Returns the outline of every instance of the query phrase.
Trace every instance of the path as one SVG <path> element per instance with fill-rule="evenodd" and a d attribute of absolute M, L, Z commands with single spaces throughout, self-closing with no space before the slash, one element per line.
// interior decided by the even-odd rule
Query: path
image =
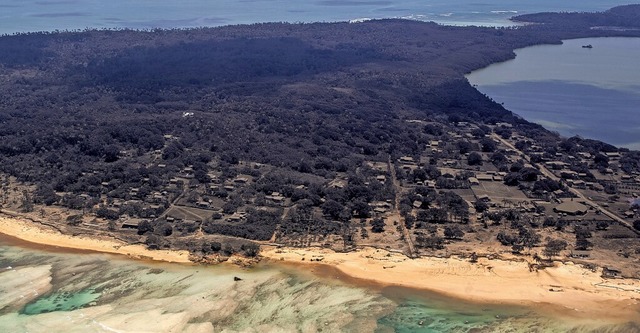
<path fill-rule="evenodd" d="M 391 156 L 389 154 L 388 161 L 388 171 L 392 178 L 394 188 L 395 196 L 395 203 L 394 207 L 393 214 L 397 219 L 407 244 L 410 258 L 416 258 L 416 253 L 412 239 L 408 230 L 405 225 L 404 221 L 399 212 L 400 198 L 401 193 L 402 189 L 397 178 L 395 167 L 393 165 L 391 160 Z"/>

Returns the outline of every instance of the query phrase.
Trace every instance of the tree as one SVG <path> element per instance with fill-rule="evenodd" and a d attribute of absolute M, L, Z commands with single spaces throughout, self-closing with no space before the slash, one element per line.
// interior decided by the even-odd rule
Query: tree
<path fill-rule="evenodd" d="M 249 257 L 253 257 L 257 256 L 260 250 L 260 246 L 258 244 L 252 243 L 246 243 L 241 246 L 241 250 L 243 251 L 245 255 Z"/>
<path fill-rule="evenodd" d="M 517 186 L 519 183 L 519 173 L 511 172 L 504 177 L 504 184 L 508 186 Z"/>
<path fill-rule="evenodd" d="M 591 238 L 592 236 L 592 235 L 591 231 L 587 228 L 582 226 L 577 226 L 575 229 L 575 234 L 577 238 Z"/>
<path fill-rule="evenodd" d="M 585 238 L 580 237 L 576 237 L 576 249 L 579 250 L 586 250 L 593 245 L 591 242 L 590 242 Z"/>
<path fill-rule="evenodd" d="M 546 256 L 550 258 L 553 256 L 557 256 L 561 251 L 565 250 L 567 246 L 567 242 L 563 240 L 555 239 L 549 239 L 547 242 L 543 251 Z"/>
<path fill-rule="evenodd" d="M 29 193 L 25 190 L 22 194 L 23 194 L 21 202 L 21 211 L 25 213 L 32 212 L 34 208 L 34 204 L 32 199 Z"/>
<path fill-rule="evenodd" d="M 169 223 L 168 222 L 164 222 L 157 226 L 154 231 L 157 234 L 161 236 L 169 236 L 172 234 L 173 230 L 173 226 Z"/>
<path fill-rule="evenodd" d="M 602 230 L 603 231 L 608 229 L 609 225 L 609 223 L 605 221 L 598 221 L 596 225 L 596 229 L 598 230 Z"/>
<path fill-rule="evenodd" d="M 222 248 L 222 246 L 220 242 L 212 242 L 208 244 L 208 248 L 212 251 L 215 252 L 219 252 Z"/>
<path fill-rule="evenodd" d="M 543 222 L 543 227 L 555 227 L 557 222 L 557 221 L 554 217 L 546 216 Z"/>
<path fill-rule="evenodd" d="M 472 166 L 473 165 L 482 165 L 482 157 L 479 153 L 475 152 L 471 152 L 473 153 L 470 153 L 467 159 L 468 165 Z"/>
<path fill-rule="evenodd" d="M 456 225 L 457 226 L 446 226 L 444 230 L 444 234 L 445 238 L 450 239 L 460 239 L 464 236 L 464 232 L 460 229 L 460 227 Z"/>
<path fill-rule="evenodd" d="M 489 138 L 484 137 L 480 142 L 482 151 L 485 152 L 494 152 L 496 149 L 496 142 Z"/>
<path fill-rule="evenodd" d="M 640 220 L 636 220 L 633 222 L 633 226 L 635 229 L 640 231 Z"/>
<path fill-rule="evenodd" d="M 443 238 L 436 235 L 426 236 L 425 235 L 421 233 L 416 236 L 416 245 L 423 248 L 438 249 L 443 249 L 444 247 L 444 240 Z"/>
<path fill-rule="evenodd" d="M 413 228 L 415 222 L 415 218 L 414 216 L 409 214 L 409 215 L 404 216 L 404 220 L 405 226 L 408 230 L 409 229 Z"/>
<path fill-rule="evenodd" d="M 356 199 L 351 205 L 351 209 L 354 213 L 354 216 L 361 218 L 366 218 L 370 217 L 371 213 L 371 208 L 368 203 L 361 199 Z"/>
<path fill-rule="evenodd" d="M 371 221 L 372 228 L 372 232 L 376 233 L 380 233 L 384 231 L 385 224 L 383 219 L 381 218 L 376 218 Z"/>
<path fill-rule="evenodd" d="M 487 203 L 482 200 L 476 200 L 474 204 L 474 206 L 477 212 L 481 213 L 486 211 L 489 207 Z"/>
<path fill-rule="evenodd" d="M 519 180 L 527 182 L 535 182 L 537 179 L 539 172 L 539 171 L 533 168 L 529 167 L 526 167 L 519 170 Z"/>
<path fill-rule="evenodd" d="M 81 224 L 82 222 L 82 215 L 80 214 L 76 214 L 78 215 L 71 215 L 66 218 L 67 225 L 68 224 L 73 226 L 77 226 Z"/>
<path fill-rule="evenodd" d="M 512 247 L 512 251 L 514 254 L 518 254 L 522 252 L 524 249 L 524 245 L 520 244 L 513 244 Z"/>
<path fill-rule="evenodd" d="M 153 232 L 154 230 L 154 228 L 152 224 L 149 220 L 142 220 L 138 225 L 138 229 L 137 233 L 140 235 L 143 235 L 148 232 Z"/>
<path fill-rule="evenodd" d="M 162 238 L 154 234 L 151 234 L 146 238 L 145 243 L 149 249 L 156 250 L 160 248 L 164 245 L 164 242 Z"/>
<path fill-rule="evenodd" d="M 104 206 L 100 206 L 96 211 L 96 216 L 100 218 L 103 218 L 109 220 L 116 220 L 118 219 L 120 214 L 116 210 L 108 209 L 108 208 Z"/>
<path fill-rule="evenodd" d="M 115 221 L 116 220 L 109 220 L 108 223 L 108 230 L 111 231 L 116 231 L 117 227 L 117 225 Z"/>
<path fill-rule="evenodd" d="M 321 206 L 323 213 L 327 216 L 328 216 L 334 220 L 339 220 L 344 209 L 344 206 L 337 202 L 337 201 L 329 199 Z"/>
<path fill-rule="evenodd" d="M 609 157 L 601 153 L 599 153 L 595 155 L 594 160 L 595 164 L 601 167 L 607 168 L 609 165 Z"/>

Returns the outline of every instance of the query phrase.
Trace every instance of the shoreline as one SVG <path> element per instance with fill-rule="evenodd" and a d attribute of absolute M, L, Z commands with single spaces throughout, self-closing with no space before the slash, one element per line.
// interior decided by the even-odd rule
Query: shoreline
<path fill-rule="evenodd" d="M 174 250 L 149 250 L 142 245 L 138 244 L 131 245 L 111 239 L 101 238 L 90 238 L 83 236 L 72 236 L 63 234 L 51 228 L 46 228 L 44 225 L 18 217 L 11 217 L 6 214 L 0 214 L 0 234 L 33 244 L 56 248 L 123 255 L 133 259 L 158 261 L 174 263 L 192 263 L 189 259 L 189 252 L 184 250 L 180 251 Z"/>
<path fill-rule="evenodd" d="M 378 286 L 396 286 L 436 293 L 474 303 L 513 305 L 534 308 L 572 319 L 621 322 L 637 319 L 640 313 L 640 281 L 631 279 L 605 279 L 600 276 L 600 271 L 594 272 L 570 263 L 555 262 L 553 267 L 535 272 L 530 272 L 526 261 L 479 258 L 475 264 L 463 259 L 426 257 L 415 259 L 381 249 L 367 248 L 348 253 L 337 253 L 326 249 L 312 248 L 306 249 L 266 247 L 261 252 L 262 256 L 274 262 L 302 266 L 328 266 L 345 275 L 351 282 L 355 280 Z"/>
<path fill-rule="evenodd" d="M 591 320 L 607 318 L 607 321 L 622 322 L 636 319 L 640 313 L 640 280 L 628 279 L 605 279 L 600 276 L 600 271 L 594 272 L 573 264 L 556 262 L 553 267 L 535 272 L 530 272 L 526 261 L 479 258 L 477 263 L 471 263 L 467 260 L 453 257 L 447 258 L 424 257 L 412 259 L 402 254 L 366 247 L 355 252 L 341 253 L 321 248 L 279 248 L 275 246 L 262 245 L 261 256 L 266 262 L 281 265 L 310 268 L 310 273 L 320 277 L 340 279 L 336 274 L 326 274 L 330 270 L 343 275 L 341 280 L 348 283 L 381 288 L 392 286 L 404 287 L 420 291 L 431 292 L 473 303 L 500 304 L 530 307 L 537 309 L 553 309 L 554 315 L 560 314 L 572 319 Z M 65 235 L 39 224 L 17 217 L 10 217 L 3 214 L 0 218 L 0 234 L 35 245 L 53 248 L 123 255 L 133 259 L 158 261 L 183 264 L 190 263 L 188 251 L 166 250 L 148 250 L 142 245 L 129 245 L 110 239 L 91 238 Z"/>

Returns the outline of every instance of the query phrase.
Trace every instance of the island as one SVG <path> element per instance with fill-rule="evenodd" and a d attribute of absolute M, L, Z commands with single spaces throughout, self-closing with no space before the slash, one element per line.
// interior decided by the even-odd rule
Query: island
<path fill-rule="evenodd" d="M 262 259 L 299 265 L 329 265 L 350 276 L 385 284 L 427 289 L 478 301 L 514 303 L 543 302 L 577 309 L 580 316 L 606 315 L 634 318 L 640 284 L 640 153 L 582 137 L 565 138 L 517 116 L 472 87 L 463 75 L 515 56 L 513 49 L 582 37 L 639 36 L 640 5 L 629 5 L 598 13 L 546 13 L 514 17 L 527 25 L 506 28 L 456 27 L 406 20 L 295 24 L 271 23 L 210 28 L 138 31 L 125 29 L 27 33 L 0 37 L 0 208 L 0 233 L 37 243 L 177 262 L 216 263 L 228 261 L 247 266 Z"/>

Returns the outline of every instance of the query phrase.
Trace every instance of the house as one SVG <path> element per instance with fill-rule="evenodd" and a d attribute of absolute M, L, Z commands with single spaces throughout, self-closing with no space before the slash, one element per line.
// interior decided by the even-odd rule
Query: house
<path fill-rule="evenodd" d="M 249 182 L 249 179 L 246 177 L 238 177 L 234 179 L 233 182 L 239 184 L 245 184 Z"/>
<path fill-rule="evenodd" d="M 142 221 L 139 219 L 128 219 L 122 223 L 121 228 L 126 229 L 138 229 L 139 223 Z"/>
<path fill-rule="evenodd" d="M 589 208 L 589 207 L 586 206 L 580 203 L 573 201 L 565 201 L 554 208 L 554 211 L 558 213 L 564 213 L 570 215 L 582 215 L 586 214 Z"/>
<path fill-rule="evenodd" d="M 271 195 L 269 195 L 265 196 L 265 199 L 271 202 L 271 203 L 280 205 L 284 203 L 285 201 L 285 197 L 283 196 L 278 192 L 272 192 Z"/>
<path fill-rule="evenodd" d="M 602 273 L 602 277 L 605 278 L 615 278 L 620 277 L 621 273 L 621 271 L 617 269 L 610 267 L 603 267 Z"/>
<path fill-rule="evenodd" d="M 606 152 L 605 155 L 610 159 L 619 159 L 621 156 L 619 152 Z"/>
<path fill-rule="evenodd" d="M 473 177 L 469 177 L 468 180 L 471 186 L 478 185 L 480 185 L 479 180 L 477 178 Z"/>
<path fill-rule="evenodd" d="M 237 212 L 229 216 L 228 220 L 233 222 L 237 222 L 242 220 L 246 218 L 246 213 L 238 212 Z"/>
<path fill-rule="evenodd" d="M 559 161 L 550 161 L 545 163 L 546 166 L 551 168 L 552 169 L 559 170 L 564 168 L 567 164 L 563 162 Z"/>
<path fill-rule="evenodd" d="M 195 204 L 200 208 L 208 208 L 210 207 L 210 203 L 206 201 L 200 200 L 202 201 L 199 201 Z"/>
<path fill-rule="evenodd" d="M 484 202 L 488 202 L 492 200 L 490 198 L 489 196 L 485 194 L 486 195 L 481 195 L 477 197 L 477 199 Z"/>
<path fill-rule="evenodd" d="M 407 156 L 403 156 L 398 160 L 403 164 L 413 164 L 414 162 L 414 161 L 413 157 Z"/>
<path fill-rule="evenodd" d="M 477 174 L 475 178 L 479 181 L 493 181 L 493 176 L 489 174 Z"/>
<path fill-rule="evenodd" d="M 573 250 L 569 256 L 572 258 L 581 258 L 583 259 L 588 258 L 590 257 L 590 253 L 589 251 L 585 251 L 575 250 L 574 252 Z"/>

